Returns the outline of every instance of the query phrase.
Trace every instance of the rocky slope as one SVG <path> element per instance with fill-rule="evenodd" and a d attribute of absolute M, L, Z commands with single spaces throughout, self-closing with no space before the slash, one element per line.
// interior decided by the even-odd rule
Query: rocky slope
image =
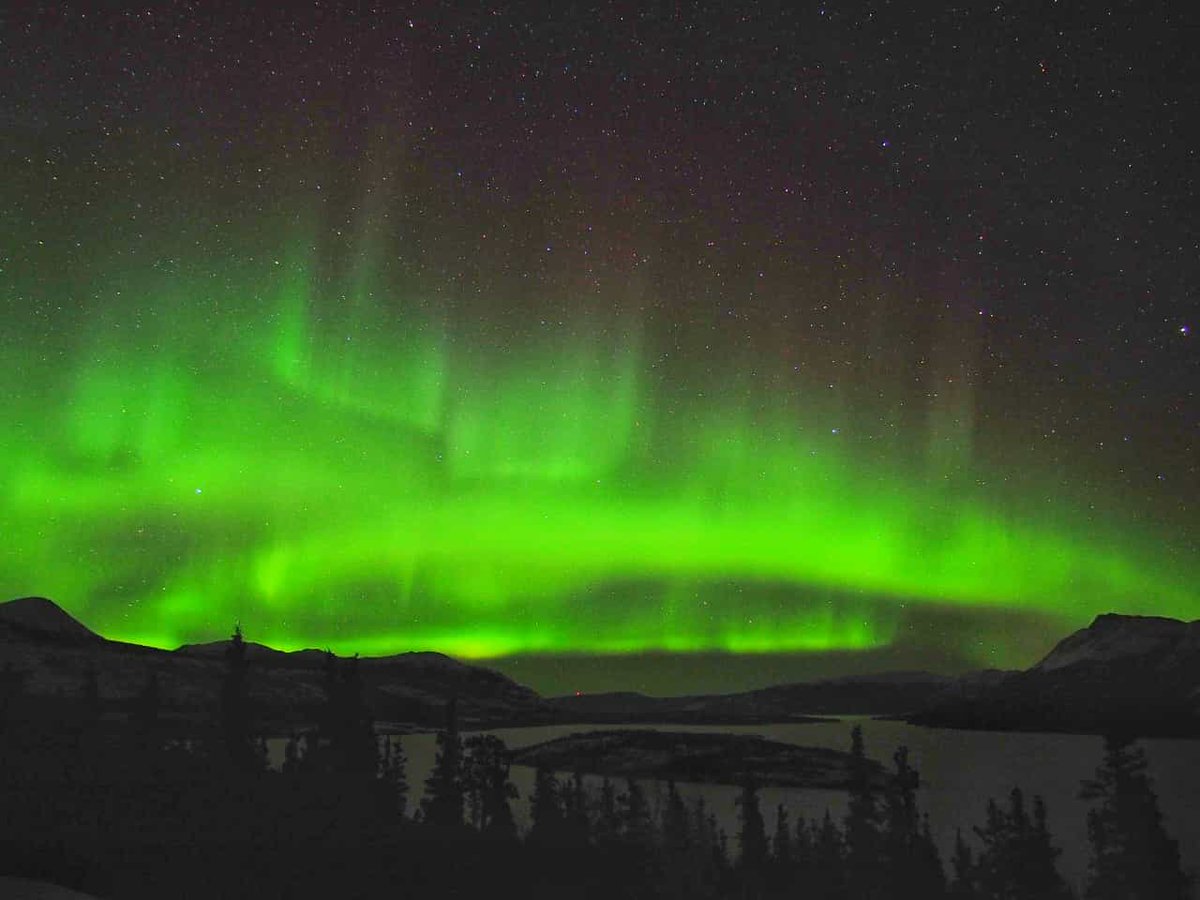
<path fill-rule="evenodd" d="M 1188 622 L 1164 618 L 1108 614 L 1097 617 L 1091 625 L 1065 638 L 1044 659 L 1026 671 L 1010 674 L 968 696 L 948 693 L 908 720 L 918 724 L 1001 730 L 1025 730 L 1094 733 L 1125 731 L 1144 736 L 1177 736 L 1200 737 L 1200 621 Z"/>

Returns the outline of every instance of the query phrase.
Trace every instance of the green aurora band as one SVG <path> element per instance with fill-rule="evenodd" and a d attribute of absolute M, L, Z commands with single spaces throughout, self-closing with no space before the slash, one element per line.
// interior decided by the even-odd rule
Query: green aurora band
<path fill-rule="evenodd" d="M 1074 622 L 1106 609 L 1200 616 L 1195 564 L 1159 540 L 1059 494 L 1050 506 L 1032 481 L 977 473 L 968 448 L 920 465 L 853 440 L 854 423 L 867 412 L 840 407 L 822 389 L 779 385 L 727 354 L 724 370 L 689 384 L 655 365 L 642 317 L 624 312 L 573 315 L 566 328 L 502 331 L 411 294 L 363 264 L 342 274 L 337 304 L 323 299 L 309 246 L 297 241 L 287 252 L 232 271 L 223 286 L 181 273 L 128 276 L 103 288 L 121 300 L 96 303 L 68 325 L 22 320 L 0 344 L 17 383 L 0 400 L 0 592 L 52 595 L 106 636 L 164 646 L 217 637 L 239 618 L 255 639 L 283 648 L 314 646 L 369 653 L 428 648 L 477 659 L 518 653 L 771 652 L 881 647 L 896 638 L 906 604 L 972 605 L 1040 611 Z"/>

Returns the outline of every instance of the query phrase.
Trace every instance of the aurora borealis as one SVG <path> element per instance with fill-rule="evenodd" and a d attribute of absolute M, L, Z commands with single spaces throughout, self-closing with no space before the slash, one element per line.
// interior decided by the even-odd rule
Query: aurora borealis
<path fill-rule="evenodd" d="M 6 107 L 2 394 L 0 398 L 0 596 L 49 595 L 105 636 L 167 646 L 219 637 L 238 618 L 255 641 L 376 654 L 428 648 L 466 657 L 869 651 L 909 639 L 922 610 L 978 611 L 988 635 L 916 635 L 919 644 L 973 664 L 1025 664 L 1030 638 L 994 632 L 997 616 L 1074 628 L 1102 611 L 1200 617 L 1195 518 L 1195 359 L 1187 317 L 1197 267 L 1144 245 L 1136 279 L 1125 248 L 1092 247 L 1062 226 L 1090 208 L 1086 242 L 1115 214 L 1074 194 L 1025 222 L 1021 175 L 983 171 L 1039 146 L 1034 102 L 1027 135 L 957 156 L 931 110 L 972 116 L 982 102 L 943 93 L 965 62 L 896 61 L 916 73 L 907 128 L 880 125 L 891 69 L 879 58 L 858 65 L 856 27 L 770 11 L 713 55 L 722 13 L 644 15 L 636 28 L 615 12 L 468 13 L 318 12 L 289 21 L 205 23 L 174 7 L 155 18 L 106 20 L 107 44 L 90 46 L 86 23 L 48 16 L 25 23 L 26 74 Z M 806 39 L 785 52 L 771 29 L 802 26 Z M 1122 203 L 1145 189 L 1132 183 L 1105 186 Z M 1139 278 L 1158 300 L 1126 301 Z M 611 34 L 587 22 L 613 14 Z"/>

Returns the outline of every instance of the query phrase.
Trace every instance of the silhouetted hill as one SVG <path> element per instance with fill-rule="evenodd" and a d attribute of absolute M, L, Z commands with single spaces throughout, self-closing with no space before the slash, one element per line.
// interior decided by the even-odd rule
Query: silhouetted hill
<path fill-rule="evenodd" d="M 166 719 L 183 731 L 210 720 L 218 702 L 228 641 L 190 645 L 171 651 L 103 639 L 84 627 L 50 600 L 33 598 L 0 604 L 0 664 L 11 665 L 24 676 L 24 690 L 51 703 L 78 696 L 89 670 L 96 671 L 102 700 L 109 710 L 124 710 L 143 687 L 151 670 L 158 674 Z M 466 728 L 547 722 L 553 715 L 538 694 L 496 671 L 460 662 L 442 654 L 421 652 L 358 660 L 371 711 L 383 728 L 438 727 L 444 723 L 444 707 L 451 697 L 457 697 L 459 716 Z M 315 649 L 286 653 L 248 641 L 251 672 L 249 686 L 257 717 L 268 729 L 283 733 L 312 722 L 325 699 L 326 653 Z"/>
<path fill-rule="evenodd" d="M 19 629 L 70 640 L 82 641 L 101 640 L 98 636 L 52 601 L 42 597 L 26 597 L 0 603 L 0 623 Z"/>
<path fill-rule="evenodd" d="M 1028 670 L 1004 676 L 971 695 L 947 694 L 909 720 L 918 724 L 981 729 L 1056 731 L 1091 733 L 1125 731 L 1144 736 L 1200 736 L 1200 621 L 1188 622 L 1165 618 L 1105 614 L 1097 617 L 1091 625 L 1065 638 L 1045 658 Z"/>
<path fill-rule="evenodd" d="M 564 721 L 602 723 L 625 723 L 723 724 L 820 721 L 813 716 L 848 714 L 901 715 L 923 708 L 955 682 L 954 678 L 925 672 L 899 672 L 853 676 L 777 686 L 742 693 L 660 698 L 630 692 L 574 695 L 553 698 L 549 701 Z"/>
<path fill-rule="evenodd" d="M 1079 663 L 1097 663 L 1118 661 L 1129 657 L 1170 654 L 1192 632 L 1200 635 L 1200 622 L 1189 623 L 1165 617 L 1129 616 L 1109 613 L 1098 616 L 1089 627 L 1076 632 L 1059 642 L 1052 651 L 1032 668 L 1044 673 Z"/>
<path fill-rule="evenodd" d="M 777 686 L 750 692 L 746 697 L 760 707 L 799 710 L 820 714 L 860 714 L 893 715 L 906 713 L 924 706 L 934 697 L 955 683 L 953 677 L 925 672 L 896 672 L 849 676 L 812 682 Z"/>

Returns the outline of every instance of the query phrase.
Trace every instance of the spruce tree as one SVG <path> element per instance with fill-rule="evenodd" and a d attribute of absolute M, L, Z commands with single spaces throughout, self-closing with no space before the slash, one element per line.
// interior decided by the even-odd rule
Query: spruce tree
<path fill-rule="evenodd" d="M 881 894 L 886 897 L 903 898 L 912 897 L 935 898 L 944 894 L 944 877 L 937 849 L 929 833 L 927 821 L 923 824 L 917 807 L 916 790 L 919 784 L 919 774 L 908 764 L 908 747 L 900 746 L 893 755 L 894 769 L 887 782 L 884 807 L 884 827 L 881 838 L 883 876 Z"/>
<path fill-rule="evenodd" d="M 823 898 L 840 898 L 847 897 L 846 879 L 846 855 L 844 839 L 827 808 L 819 827 L 814 830 L 812 854 L 811 879 L 814 895 Z"/>
<path fill-rule="evenodd" d="M 484 748 L 479 744 L 480 734 L 464 741 L 464 751 L 462 781 L 467 822 L 478 831 L 482 829 L 484 817 L 483 800 L 486 778 L 482 770 L 486 764 Z"/>
<path fill-rule="evenodd" d="M 476 735 L 466 741 L 463 782 L 471 817 L 471 823 L 484 834 L 496 838 L 509 839 L 517 836 L 510 801 L 518 796 L 517 790 L 510 780 L 510 768 L 508 748 L 501 739 L 493 735 Z"/>
<path fill-rule="evenodd" d="M 251 728 L 247 678 L 248 664 L 246 657 L 246 647 L 240 623 L 236 625 L 225 653 L 226 669 L 220 696 L 220 713 L 222 745 L 225 759 L 234 770 L 246 773 L 258 772 L 264 768 L 265 762 L 258 753 L 250 732 Z"/>
<path fill-rule="evenodd" d="M 383 750 L 380 756 L 380 775 L 388 807 L 396 813 L 398 817 L 403 818 L 406 811 L 408 792 L 406 769 L 406 757 L 401 740 L 398 736 L 394 737 L 385 736 L 383 740 Z"/>
<path fill-rule="evenodd" d="M 956 831 L 955 850 L 951 861 L 952 877 L 948 891 L 948 897 L 952 900 L 974 900 L 977 895 L 975 889 L 975 862 L 970 848 L 963 838 L 962 832 L 960 828 Z"/>
<path fill-rule="evenodd" d="M 621 828 L 620 816 L 618 808 L 615 788 L 608 777 L 604 777 L 602 781 L 596 817 L 595 834 L 597 843 L 601 845 L 610 844 L 619 840 Z"/>
<path fill-rule="evenodd" d="M 673 780 L 667 780 L 667 794 L 662 819 L 663 846 L 670 853 L 681 853 L 686 850 L 690 842 L 688 815 L 683 801 Z"/>
<path fill-rule="evenodd" d="M 791 848 L 793 867 L 800 877 L 807 878 L 812 865 L 813 845 L 813 835 L 808 823 L 803 816 L 797 816 Z"/>
<path fill-rule="evenodd" d="M 666 796 L 662 805 L 661 818 L 662 849 L 661 872 L 661 897 L 695 899 L 711 881 L 706 875 L 707 861 L 703 852 L 697 853 L 692 825 L 687 808 L 673 780 L 668 780 Z"/>
<path fill-rule="evenodd" d="M 707 847 L 715 840 L 715 835 L 710 833 L 707 808 L 703 796 L 697 795 L 689 818 L 694 825 L 695 843 Z"/>
<path fill-rule="evenodd" d="M 770 869 L 770 884 L 775 891 L 780 891 L 793 880 L 795 865 L 793 854 L 793 835 L 787 811 L 783 804 L 778 804 L 776 811 L 775 829 L 772 839 Z"/>
<path fill-rule="evenodd" d="M 772 855 L 776 863 L 785 867 L 789 866 L 792 861 L 792 834 L 787 812 L 783 804 L 778 804 L 776 812 L 776 826 L 772 841 Z"/>
<path fill-rule="evenodd" d="M 340 772 L 372 780 L 378 775 L 380 763 L 379 746 L 372 714 L 368 704 L 357 654 L 341 663 L 337 695 L 339 706 L 337 713 L 338 729 L 334 736 L 334 754 Z"/>
<path fill-rule="evenodd" d="M 946 889 L 946 879 L 939 850 L 934 839 L 928 814 L 923 814 L 921 829 L 915 848 L 916 860 L 912 870 L 914 877 L 908 888 L 917 896 L 927 898 L 944 897 Z"/>
<path fill-rule="evenodd" d="M 725 830 L 718 827 L 715 820 L 715 815 L 710 814 L 710 819 L 712 822 L 712 826 L 716 834 L 716 846 L 714 855 L 716 869 L 722 877 L 728 873 L 730 869 L 728 846 L 728 839 Z"/>
<path fill-rule="evenodd" d="M 462 763 L 463 751 L 462 740 L 458 731 L 456 701 L 452 698 L 447 704 L 445 729 L 438 732 L 436 739 L 436 754 L 434 768 L 426 782 L 426 792 L 421 804 L 423 820 L 426 824 L 438 827 L 460 828 L 464 822 L 464 801 Z"/>
<path fill-rule="evenodd" d="M 759 875 L 764 871 L 768 855 L 768 845 L 763 817 L 761 813 L 756 786 L 751 776 L 747 775 L 744 779 L 737 803 L 739 812 L 739 829 L 737 837 L 740 853 L 739 865 L 743 873 Z"/>
<path fill-rule="evenodd" d="M 530 818 L 531 824 L 528 840 L 532 843 L 547 845 L 556 845 L 561 843 L 564 818 L 559 793 L 559 784 L 550 770 L 539 767 L 535 773 L 534 788 L 530 800 Z"/>
<path fill-rule="evenodd" d="M 626 782 L 626 790 L 618 797 L 618 806 L 622 836 L 625 841 L 641 847 L 650 847 L 654 841 L 654 825 L 649 806 L 642 787 L 630 777 Z"/>
<path fill-rule="evenodd" d="M 1018 787 L 1011 791 L 1008 810 L 1003 810 L 989 798 L 985 825 L 974 829 L 983 844 L 974 868 L 976 892 L 983 898 L 1022 898 L 1026 900 L 1061 900 L 1070 896 L 1070 891 L 1056 869 L 1056 860 L 1061 851 L 1054 847 L 1046 823 L 1045 808 L 1040 798 L 1036 799 L 1032 819 L 1025 808 L 1024 796 Z"/>
<path fill-rule="evenodd" d="M 284 775 L 291 777 L 299 776 L 303 763 L 299 736 L 293 732 L 285 746 L 284 757 L 281 770 Z"/>
<path fill-rule="evenodd" d="M 1097 803 L 1089 812 L 1087 822 L 1091 853 L 1085 896 L 1089 900 L 1125 900 L 1129 898 L 1153 897 L 1157 900 L 1183 900 L 1191 895 L 1190 880 L 1181 867 L 1178 843 L 1166 834 L 1144 752 L 1129 736 L 1110 736 L 1105 737 L 1103 758 L 1093 778 L 1083 782 L 1081 798 Z"/>
<path fill-rule="evenodd" d="M 848 885 L 855 900 L 876 900 L 884 895 L 883 887 L 881 818 L 875 786 L 871 777 L 870 762 L 866 759 L 861 726 L 855 725 L 852 731 L 848 809 L 844 824 L 844 836 Z"/>
<path fill-rule="evenodd" d="M 311 752 L 304 755 L 304 768 L 313 771 L 357 778 L 363 781 L 375 779 L 380 773 L 380 748 L 372 714 L 368 705 L 357 656 L 341 660 L 326 650 L 325 663 L 325 681 L 326 699 L 319 716 L 317 732 L 311 739 Z"/>
<path fill-rule="evenodd" d="M 719 848 L 718 835 L 715 820 L 708 811 L 703 796 L 697 796 L 689 817 L 693 828 L 693 855 L 696 859 L 698 868 L 705 874 L 707 883 L 714 884 L 724 875 L 724 865 L 717 865 Z"/>
<path fill-rule="evenodd" d="M 564 819 L 564 841 L 567 845 L 580 847 L 587 846 L 591 843 L 591 829 L 587 798 L 581 771 L 575 770 L 569 783 L 563 783 L 560 788 Z"/>

